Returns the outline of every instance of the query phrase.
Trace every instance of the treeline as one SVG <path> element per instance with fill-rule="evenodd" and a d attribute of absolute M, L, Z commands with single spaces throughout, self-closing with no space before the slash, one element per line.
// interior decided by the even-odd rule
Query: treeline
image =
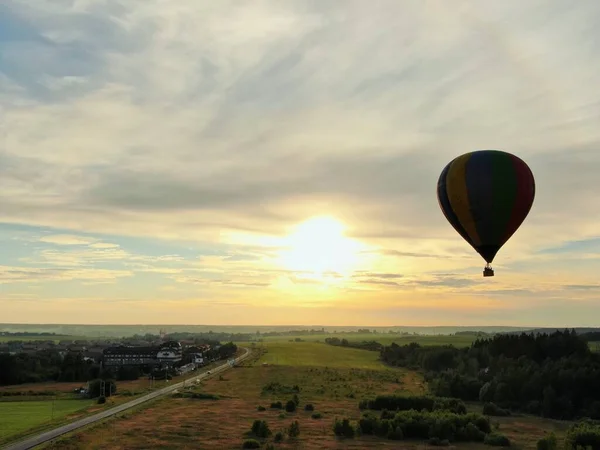
<path fill-rule="evenodd" d="M 8 385 L 49 381 L 72 382 L 83 382 L 93 379 L 115 379 L 119 381 L 130 380 L 135 380 L 148 372 L 140 367 L 121 367 L 115 371 L 104 369 L 99 365 L 90 360 L 85 360 L 81 353 L 67 353 L 63 358 L 58 352 L 51 350 L 44 350 L 31 354 L 16 354 L 0 353 L 0 385 Z M 234 356 L 237 351 L 237 346 L 231 342 L 222 345 L 217 349 L 212 348 L 206 357 L 217 359 L 226 359 Z"/>
<path fill-rule="evenodd" d="M 5 353 L 0 354 L 0 385 L 5 385 L 51 381 L 63 381 L 70 382 L 87 380 L 100 377 L 100 366 L 84 360 L 83 356 L 78 353 L 69 353 L 62 357 L 57 351 L 45 350 L 32 354 L 19 354 L 13 355 Z"/>
<path fill-rule="evenodd" d="M 246 342 L 253 339 L 254 335 L 249 333 L 234 333 L 218 332 L 208 331 L 210 332 L 202 333 L 178 332 L 168 334 L 167 339 L 176 341 L 189 340 L 194 341 L 195 345 L 212 344 L 220 342 L 230 342 L 228 341 Z M 158 336 L 154 336 L 155 337 L 149 341 L 157 340 Z"/>
<path fill-rule="evenodd" d="M 325 343 L 336 346 L 348 347 L 362 349 L 372 351 L 382 351 L 383 345 L 375 341 L 352 342 L 345 339 L 340 339 L 336 337 L 326 338 Z"/>
<path fill-rule="evenodd" d="M 600 356 L 591 352 L 586 341 L 573 330 L 548 334 L 527 334 L 499 335 L 486 339 L 477 339 L 470 348 L 458 349 L 452 346 L 438 346 L 422 347 L 417 343 L 401 346 L 394 344 L 383 347 L 380 352 L 381 359 L 391 365 L 422 369 L 433 393 L 438 396 L 455 397 L 470 401 L 492 402 L 500 407 L 560 419 L 570 419 L 581 417 L 600 419 Z"/>
<path fill-rule="evenodd" d="M 43 337 L 47 336 L 50 337 L 57 336 L 57 334 L 53 332 L 0 332 L 0 336 L 15 337 Z"/>

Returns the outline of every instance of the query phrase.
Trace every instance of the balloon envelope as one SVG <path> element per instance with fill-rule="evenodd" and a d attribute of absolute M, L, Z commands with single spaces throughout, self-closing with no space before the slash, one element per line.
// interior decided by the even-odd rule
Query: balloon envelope
<path fill-rule="evenodd" d="M 535 183 L 533 175 L 527 164 L 516 156 L 506 152 L 495 150 L 480 150 L 461 155 L 450 162 L 444 169 L 439 177 L 437 189 L 438 202 L 446 218 L 455 229 L 484 259 L 487 263 L 491 263 L 499 250 L 515 232 L 523 222 L 531 209 L 535 195 Z"/>

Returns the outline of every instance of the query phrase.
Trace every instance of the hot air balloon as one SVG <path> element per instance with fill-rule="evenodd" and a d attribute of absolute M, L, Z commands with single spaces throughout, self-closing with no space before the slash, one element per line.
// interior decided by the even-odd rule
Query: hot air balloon
<path fill-rule="evenodd" d="M 443 170 L 438 180 L 437 191 L 438 202 L 443 213 L 452 226 L 483 258 L 487 263 L 483 272 L 484 277 L 495 276 L 491 264 L 500 249 L 516 231 L 526 218 L 533 204 L 535 193 L 535 181 L 532 172 L 526 163 L 515 155 L 500 150 L 480 150 L 464 154 L 452 160 Z"/>

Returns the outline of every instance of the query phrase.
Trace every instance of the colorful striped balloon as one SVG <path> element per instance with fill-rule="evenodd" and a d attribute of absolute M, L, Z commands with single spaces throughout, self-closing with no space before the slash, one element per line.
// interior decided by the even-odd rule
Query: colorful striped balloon
<path fill-rule="evenodd" d="M 480 150 L 461 155 L 450 162 L 444 169 L 439 177 L 437 189 L 438 202 L 446 218 L 459 234 L 490 264 L 500 249 L 516 231 L 526 218 L 533 204 L 535 193 L 535 182 L 533 174 L 527 164 L 516 156 L 506 152 L 495 150 Z"/>

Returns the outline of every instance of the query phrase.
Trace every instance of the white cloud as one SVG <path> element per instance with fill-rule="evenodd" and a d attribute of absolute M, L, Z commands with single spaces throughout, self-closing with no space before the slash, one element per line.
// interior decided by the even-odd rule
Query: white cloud
<path fill-rule="evenodd" d="M 91 244 L 95 241 L 94 239 L 89 239 L 83 238 L 79 236 L 73 235 L 50 235 L 46 236 L 42 236 L 38 241 L 48 243 L 59 245 L 65 245 L 69 246 L 74 245 L 91 245 L 93 247 L 99 244 Z"/>

